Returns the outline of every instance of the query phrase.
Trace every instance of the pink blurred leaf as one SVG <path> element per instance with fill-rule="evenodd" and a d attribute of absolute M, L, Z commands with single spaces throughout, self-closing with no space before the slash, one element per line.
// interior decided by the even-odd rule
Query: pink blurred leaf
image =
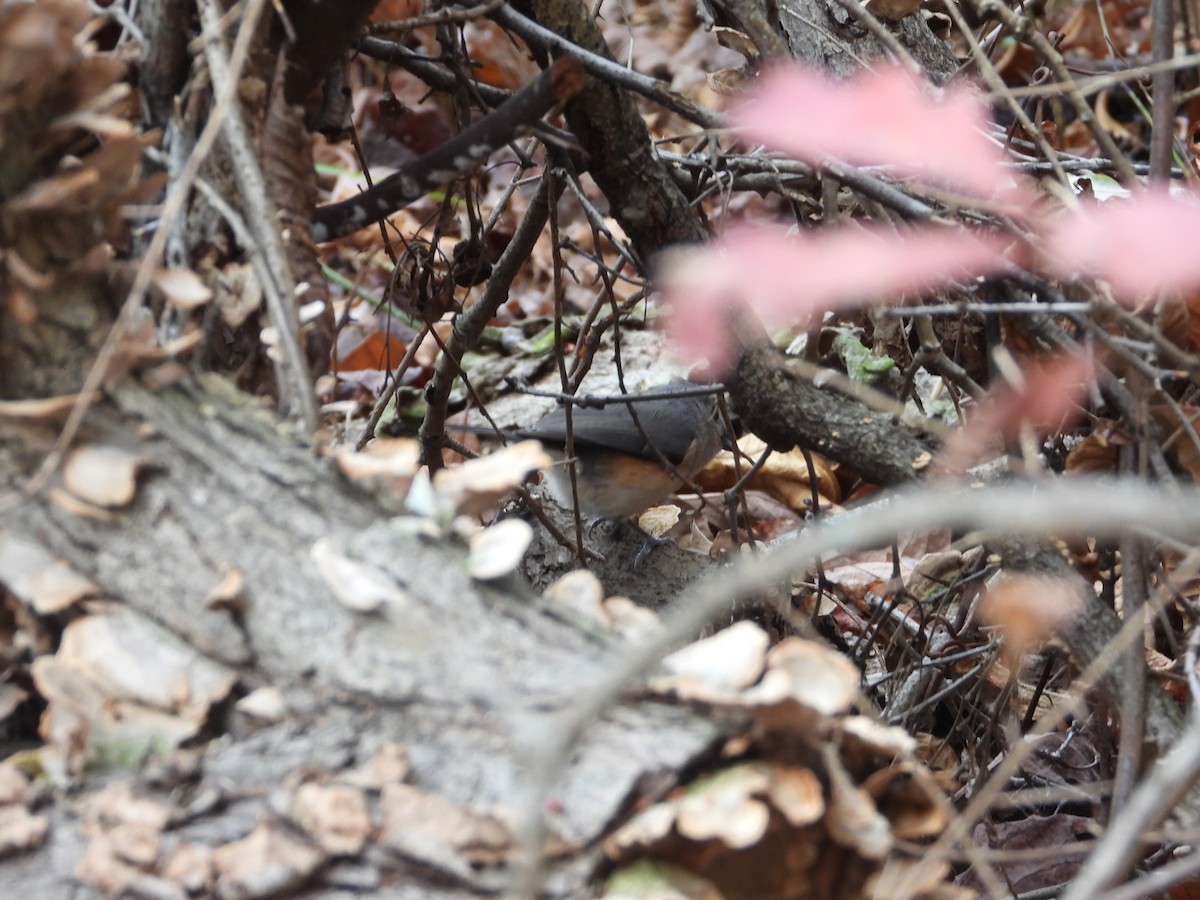
<path fill-rule="evenodd" d="M 1048 226 L 1043 247 L 1043 254 L 1047 265 L 1064 277 L 1091 276 L 1108 281 L 1121 299 L 1132 302 L 1159 291 L 1177 291 L 1200 286 L 1200 255 L 1197 251 L 1196 237 L 1200 232 L 1200 199 L 1191 194 L 1171 195 L 1156 191 L 1140 193 L 1123 200 L 1114 199 L 1059 216 Z"/>
<path fill-rule="evenodd" d="M 1024 383 L 1015 388 L 1005 384 L 991 390 L 970 415 L 965 427 L 951 435 L 944 444 L 937 469 L 956 476 L 982 461 L 985 452 L 990 451 L 997 435 L 1015 436 L 1023 423 L 1028 422 L 1040 436 L 1050 433 L 1079 412 L 1078 405 L 1084 398 L 1094 376 L 1095 367 L 1091 357 L 1066 354 L 1039 365 L 1028 366 L 1023 370 Z"/>
<path fill-rule="evenodd" d="M 883 66 L 839 82 L 815 71 L 796 67 L 778 68 L 765 74 L 751 95 L 731 111 L 730 119 L 751 137 L 815 165 L 830 155 L 856 165 L 890 164 L 903 173 L 921 176 L 934 182 L 988 196 L 1013 188 L 1014 180 L 999 167 L 1001 151 L 984 136 L 988 115 L 982 98 L 966 87 L 947 88 L 941 101 L 934 101 L 926 84 L 901 68 Z"/>
<path fill-rule="evenodd" d="M 661 282 L 672 309 L 671 328 L 678 346 L 686 353 L 707 357 L 719 369 L 728 359 L 729 314 L 747 305 L 769 326 L 794 322 L 832 310 L 871 303 L 906 293 L 926 291 L 962 278 L 992 272 L 1002 267 L 1004 243 L 996 238 L 962 229 L 914 228 L 903 232 L 849 225 L 838 228 L 790 235 L 777 227 L 739 226 L 709 246 L 674 249 L 662 257 Z"/>

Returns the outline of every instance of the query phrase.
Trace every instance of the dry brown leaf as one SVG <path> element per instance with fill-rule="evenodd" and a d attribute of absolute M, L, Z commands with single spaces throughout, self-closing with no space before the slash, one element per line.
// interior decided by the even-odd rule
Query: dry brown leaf
<path fill-rule="evenodd" d="M 134 867 L 120 860 L 114 850 L 110 838 L 104 834 L 96 834 L 89 840 L 86 851 L 75 867 L 75 876 L 83 883 L 105 893 L 111 897 L 127 896 L 141 873 Z"/>
<path fill-rule="evenodd" d="M 76 497 L 94 505 L 106 508 L 118 508 L 128 505 L 136 495 L 138 472 L 148 464 L 145 459 L 120 448 L 96 445 L 86 445 L 73 450 L 64 465 L 63 474 L 64 485 Z"/>
<path fill-rule="evenodd" d="M 214 878 L 213 851 L 211 847 L 189 841 L 181 843 L 168 853 L 161 867 L 163 877 L 168 881 L 178 885 L 190 896 L 212 896 L 212 883 Z"/>
<path fill-rule="evenodd" d="M 179 310 L 190 311 L 200 307 L 212 300 L 213 292 L 193 270 L 181 267 L 159 268 L 153 276 L 154 283 L 164 294 L 168 303 Z"/>
<path fill-rule="evenodd" d="M 308 833 L 325 852 L 331 855 L 355 855 L 361 852 L 372 829 L 370 817 L 365 798 L 360 790 L 346 785 L 320 785 L 312 782 L 299 785 L 292 797 L 290 814 L 297 824 Z"/>
<path fill-rule="evenodd" d="M 410 602 L 408 595 L 398 583 L 387 573 L 367 563 L 344 556 L 336 548 L 338 542 L 328 537 L 322 537 L 315 542 L 310 552 L 312 558 L 322 579 L 338 601 L 348 608 L 360 612 L 372 612 L 387 604 L 405 608 Z"/>
<path fill-rule="evenodd" d="M 279 825 L 261 821 L 251 834 L 242 840 L 220 846 L 213 851 L 212 859 L 217 878 L 217 896 L 247 900 L 273 896 L 298 889 L 322 866 L 326 858 L 323 853 L 294 839 Z"/>
<path fill-rule="evenodd" d="M 1048 848 L 1069 845 L 1082 840 L 1094 842 L 1096 825 L 1094 817 L 1059 812 L 1048 815 L 1030 814 L 1011 820 L 999 818 L 995 821 L 976 824 L 972 837 L 977 847 L 1001 847 L 1006 851 Z M 1049 889 L 1071 882 L 1085 861 L 1084 855 L 1066 855 L 1038 853 L 1006 861 L 1004 867 L 1006 883 L 1017 896 L 1029 892 L 1058 893 Z M 978 889 L 983 888 L 981 881 L 968 870 L 962 880 L 967 886 Z"/>
<path fill-rule="evenodd" d="M 813 492 L 809 477 L 808 465 L 803 452 L 798 449 L 783 453 L 772 453 L 758 471 L 745 483 L 747 488 L 759 490 L 783 503 L 792 511 L 803 512 L 810 508 Z M 709 463 L 697 478 L 697 483 L 707 491 L 722 491 L 732 486 L 749 468 L 744 460 L 737 464 L 733 452 L 723 451 Z M 819 454 L 810 454 L 817 479 L 817 492 L 823 507 L 838 503 L 842 500 L 840 485 L 832 464 Z M 767 449 L 766 443 L 754 435 L 746 435 L 738 440 L 739 451 L 752 459 L 758 459 Z"/>
<path fill-rule="evenodd" d="M 266 686 L 255 690 L 238 700 L 234 707 L 240 712 L 266 722 L 280 722 L 287 716 L 289 710 L 281 691 L 276 686 Z"/>
<path fill-rule="evenodd" d="M 1036 644 L 1049 638 L 1073 621 L 1083 611 L 1083 599 L 1070 582 L 1064 579 L 1018 573 L 1003 576 L 985 594 L 980 607 L 980 615 L 987 622 L 1002 628 L 1005 638 L 1002 656 L 1006 668 L 1014 669 L 1019 665 L 1021 657 Z"/>
<path fill-rule="evenodd" d="M 553 465 L 553 460 L 538 441 L 526 440 L 503 448 L 480 458 L 467 461 L 455 467 L 442 469 L 433 475 L 433 486 L 436 494 L 451 508 L 462 515 L 474 515 L 490 510 L 496 503 L 523 483 L 531 473 Z"/>
<path fill-rule="evenodd" d="M 92 582 L 76 572 L 67 563 L 52 556 L 42 545 L 9 532 L 2 532 L 0 536 L 0 580 L 13 595 L 40 615 L 51 615 L 62 611 L 84 599 L 98 595 L 99 590 Z"/>
<path fill-rule="evenodd" d="M 811 769 L 803 766 L 791 766 L 775 765 L 771 767 L 767 794 L 772 806 L 780 812 L 792 827 L 801 827 L 818 822 L 825 813 L 826 807 L 823 788 L 820 779 Z"/>
<path fill-rule="evenodd" d="M 83 833 L 89 835 L 105 833 L 118 825 L 131 825 L 160 832 L 165 829 L 171 818 L 171 807 L 151 799 L 136 796 L 129 782 L 116 782 L 85 796 L 80 803 L 80 811 L 83 817 L 82 828 Z"/>
<path fill-rule="evenodd" d="M 163 833 L 171 817 L 171 808 L 156 801 L 134 796 L 128 782 L 116 782 L 99 791 L 84 797 L 80 805 L 82 816 L 80 832 L 89 838 L 86 854 L 76 868 L 76 874 L 82 880 L 115 896 L 123 894 L 184 899 L 184 893 L 178 886 L 149 872 L 159 860 Z"/>
<path fill-rule="evenodd" d="M 1128 437 L 1121 437 L 1119 426 L 1112 422 L 1107 423 L 1097 422 L 1092 432 L 1072 448 L 1067 455 L 1065 466 L 1066 472 L 1079 473 L 1110 472 L 1115 470 L 1120 446 L 1128 443 Z"/>
<path fill-rule="evenodd" d="M 831 745 L 823 745 L 822 750 L 830 792 L 828 813 L 824 822 L 829 835 L 835 842 L 854 850 L 867 859 L 883 859 L 889 854 L 894 842 L 890 823 L 878 810 L 869 794 L 854 784 Z"/>
<path fill-rule="evenodd" d="M 638 518 L 638 526 L 647 534 L 654 538 L 660 538 L 667 534 L 680 520 L 680 508 L 672 504 L 665 504 L 656 506 L 641 513 Z"/>
<path fill-rule="evenodd" d="M 610 627 L 611 621 L 603 606 L 604 596 L 604 589 L 598 578 L 587 569 L 578 569 L 563 575 L 544 590 L 544 597 L 556 608 L 572 611 L 603 627 Z"/>
<path fill-rule="evenodd" d="M 362 453 L 349 450 L 339 452 L 336 457 L 338 468 L 345 476 L 354 480 L 369 480 L 379 483 L 395 497 L 401 499 L 407 496 L 412 480 L 419 468 L 420 446 L 417 441 L 406 438 L 375 438 Z"/>
<path fill-rule="evenodd" d="M 5 859 L 10 856 L 37 848 L 43 843 L 49 828 L 49 817 L 42 815 L 34 815 L 22 805 L 0 805 L 0 859 Z"/>
<path fill-rule="evenodd" d="M 81 395 L 71 394 L 44 398 L 20 400 L 0 400 L 0 418 L 4 418 L 46 422 L 58 422 L 65 419 L 78 401 Z M 88 402 L 93 402 L 99 397 L 99 393 L 92 393 Z"/>
<path fill-rule="evenodd" d="M 467 565 L 470 576 L 479 580 L 490 580 L 502 577 L 516 571 L 534 537 L 532 527 L 522 519 L 504 519 L 483 530 L 470 540 L 470 554 Z"/>
<path fill-rule="evenodd" d="M 389 784 L 384 786 L 380 800 L 383 820 L 378 841 L 384 846 L 445 871 L 462 874 L 470 872 L 473 865 L 495 864 L 506 860 L 510 854 L 512 839 L 508 826 L 495 816 L 459 806 L 405 784 Z"/>
<path fill-rule="evenodd" d="M 761 798 L 767 794 L 770 786 L 769 770 L 762 764 L 746 764 L 724 770 L 689 787 L 677 805 L 676 828 L 681 835 L 695 841 L 718 840 L 726 846 L 735 849 L 750 847 L 759 842 L 765 834 L 770 820 L 769 808 Z"/>
<path fill-rule="evenodd" d="M 684 647 L 665 658 L 662 664 L 668 675 L 651 681 L 655 690 L 670 691 L 686 699 L 721 701 L 737 701 L 739 692 L 755 683 L 763 673 L 769 641 L 768 635 L 757 624 L 742 620 L 712 636 Z"/>
<path fill-rule="evenodd" d="M 70 623 L 64 631 L 56 660 L 86 678 L 110 699 L 123 700 L 175 713 L 197 725 L 205 719 L 211 706 L 225 698 L 237 680 L 233 671 L 205 656 L 162 627 L 131 610 L 116 607 L 110 611 L 93 614 Z"/>
<path fill-rule="evenodd" d="M 366 762 L 342 774 L 340 780 L 348 785 L 372 791 L 381 791 L 386 785 L 402 783 L 407 776 L 410 768 L 410 763 L 407 750 L 400 744 L 388 743 L 382 745 Z"/>

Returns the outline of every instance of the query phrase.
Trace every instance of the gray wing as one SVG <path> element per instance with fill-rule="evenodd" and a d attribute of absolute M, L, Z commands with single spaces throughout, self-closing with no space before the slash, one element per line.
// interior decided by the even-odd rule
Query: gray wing
<path fill-rule="evenodd" d="M 577 408 L 572 411 L 572 429 L 575 446 L 582 450 L 595 448 L 613 450 L 650 460 L 659 460 L 658 452 L 674 463 L 678 463 L 684 458 L 702 420 L 713 416 L 716 400 L 705 396 L 680 398 L 669 396 L 677 391 L 696 387 L 689 384 L 673 384 L 645 392 L 649 394 L 665 394 L 663 398 L 629 404 L 614 402 L 601 409 Z M 552 412 L 519 435 L 566 444 L 566 412 L 561 408 Z M 658 454 L 643 437 L 642 430 L 652 436 Z M 635 408 L 639 429 L 630 410 L 630 404 Z"/>

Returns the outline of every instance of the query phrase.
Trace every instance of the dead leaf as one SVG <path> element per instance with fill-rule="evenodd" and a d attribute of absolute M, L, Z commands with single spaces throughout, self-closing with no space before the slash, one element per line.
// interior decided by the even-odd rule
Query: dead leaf
<path fill-rule="evenodd" d="M 138 473 L 148 464 L 145 459 L 122 449 L 110 446 L 86 445 L 73 450 L 64 465 L 63 478 L 66 488 L 78 498 L 100 507 L 117 508 L 128 505 L 136 494 Z"/>
<path fill-rule="evenodd" d="M 608 616 L 603 607 L 604 589 L 598 578 L 587 569 L 579 569 L 565 574 L 545 589 L 544 596 L 554 607 L 572 611 L 606 628 L 611 624 Z"/>
<path fill-rule="evenodd" d="M 387 573 L 367 563 L 344 556 L 336 548 L 337 542 L 327 536 L 315 541 L 310 553 L 322 579 L 338 601 L 348 608 L 360 612 L 372 612 L 387 604 L 403 607 L 410 605 L 409 597 L 400 585 Z"/>
<path fill-rule="evenodd" d="M 1003 575 L 987 592 L 981 602 L 980 615 L 984 620 L 1001 628 L 1005 637 L 1002 658 L 1009 669 L 1014 669 L 1019 665 L 1021 657 L 1036 644 L 1051 637 L 1077 617 L 1083 610 L 1083 600 L 1078 592 L 1068 580 L 1021 573 Z"/>
<path fill-rule="evenodd" d="M 676 827 L 681 835 L 695 841 L 714 839 L 733 849 L 746 848 L 758 843 L 766 832 L 770 817 L 766 803 L 761 799 L 769 790 L 769 773 L 765 766 L 758 764 L 746 764 L 724 770 L 689 786 L 677 808 Z"/>
<path fill-rule="evenodd" d="M 670 691 L 686 699 L 734 699 L 738 693 L 756 682 L 763 673 L 770 638 L 760 627 L 750 621 L 741 621 L 710 637 L 684 647 L 665 658 L 662 664 L 669 677 L 651 681 L 655 690 Z"/>
<path fill-rule="evenodd" d="M 236 675 L 228 668 L 203 655 L 170 632 L 136 612 L 125 608 L 115 608 L 109 611 L 90 615 L 70 623 L 64 631 L 56 660 L 84 677 L 111 699 L 125 700 L 175 713 L 196 724 L 203 721 L 212 705 L 226 698 L 236 681 Z"/>
<path fill-rule="evenodd" d="M 803 766 L 784 766 L 774 765 L 771 769 L 767 793 L 772 806 L 784 815 L 790 825 L 794 827 L 801 827 L 818 822 L 825 813 L 826 807 L 823 788 L 820 780 L 812 770 Z"/>
<path fill-rule="evenodd" d="M 35 849 L 43 844 L 49 828 L 49 817 L 42 815 L 33 815 L 24 805 L 10 805 L 0 806 L 0 859 L 6 859 L 15 854 Z"/>
<path fill-rule="evenodd" d="M 653 538 L 661 538 L 669 532 L 680 520 L 680 509 L 672 503 L 653 507 L 641 513 L 638 517 L 638 527 Z"/>
<path fill-rule="evenodd" d="M 526 440 L 501 449 L 480 458 L 467 461 L 455 467 L 441 469 L 433 475 L 433 486 L 436 493 L 450 508 L 463 515 L 475 515 L 489 510 L 500 500 L 524 482 L 532 472 L 553 466 L 553 460 L 538 441 Z"/>
<path fill-rule="evenodd" d="M 212 859 L 216 875 L 216 895 L 231 900 L 254 900 L 297 890 L 324 864 L 326 858 L 323 853 L 294 839 L 279 825 L 261 821 L 251 834 L 242 840 L 220 846 L 213 851 Z"/>
<path fill-rule="evenodd" d="M 153 276 L 154 283 L 164 294 L 168 303 L 180 310 L 190 311 L 206 304 L 212 299 L 213 292 L 193 270 L 181 267 L 159 268 Z"/>
<path fill-rule="evenodd" d="M 339 452 L 335 457 L 338 468 L 347 477 L 353 480 L 370 480 L 378 483 L 399 499 L 406 498 L 414 476 L 419 468 L 420 446 L 417 441 L 405 438 L 375 438 L 362 453 L 346 450 Z"/>
<path fill-rule="evenodd" d="M 758 490 L 783 503 L 790 510 L 803 513 L 811 507 L 813 491 L 810 481 L 808 463 L 803 452 L 797 448 L 787 452 L 770 454 L 755 474 L 746 482 L 745 487 Z M 714 458 L 697 477 L 697 483 L 707 491 L 723 491 L 735 484 L 749 469 L 744 457 L 756 460 L 767 450 L 767 444 L 755 435 L 746 435 L 738 439 L 739 459 L 730 451 L 723 451 Z M 817 480 L 817 493 L 823 506 L 840 503 L 843 497 L 834 466 L 820 454 L 810 453 Z"/>
<path fill-rule="evenodd" d="M 62 611 L 86 598 L 96 596 L 100 591 L 91 581 L 79 574 L 65 562 L 52 556 L 42 545 L 9 532 L 1 532 L 0 537 L 0 581 L 21 601 L 40 615 L 51 615 Z"/>
<path fill-rule="evenodd" d="M 877 809 L 870 795 L 864 790 L 855 785 L 832 747 L 827 744 L 821 747 L 829 784 L 830 797 L 828 813 L 825 820 L 828 833 L 835 842 L 853 849 L 867 859 L 884 859 L 894 844 L 890 823 Z"/>
<path fill-rule="evenodd" d="M 0 400 L 0 418 L 20 419 L 32 421 L 57 422 L 64 421 L 80 398 L 79 393 L 43 398 L 20 400 Z M 98 392 L 91 395 L 88 402 L 93 402 L 100 397 Z"/>
<path fill-rule="evenodd" d="M 213 896 L 212 883 L 214 878 L 213 851 L 211 847 L 203 844 L 186 841 L 181 843 L 168 853 L 161 867 L 164 879 L 181 887 L 190 896 Z"/>
<path fill-rule="evenodd" d="M 298 786 L 292 797 L 290 814 L 297 824 L 308 833 L 325 852 L 331 855 L 357 855 L 363 848 L 372 829 L 369 812 L 362 791 L 346 785 L 323 785 L 310 782 Z"/>
<path fill-rule="evenodd" d="M 404 746 L 396 743 L 385 743 L 366 762 L 342 774 L 341 781 L 349 785 L 367 790 L 380 791 L 387 785 L 402 783 L 408 775 L 410 764 L 408 753 Z"/>
<path fill-rule="evenodd" d="M 442 870 L 462 875 L 471 872 L 474 865 L 495 864 L 506 860 L 510 853 L 512 840 L 508 826 L 495 816 L 452 804 L 447 801 L 406 784 L 389 784 L 384 786 L 380 800 L 383 820 L 379 840 L 383 846 Z"/>
<path fill-rule="evenodd" d="M 533 528 L 523 520 L 511 518 L 494 523 L 471 539 L 468 571 L 471 577 L 481 580 L 490 580 L 502 577 L 515 571 L 520 564 L 533 538 Z"/>

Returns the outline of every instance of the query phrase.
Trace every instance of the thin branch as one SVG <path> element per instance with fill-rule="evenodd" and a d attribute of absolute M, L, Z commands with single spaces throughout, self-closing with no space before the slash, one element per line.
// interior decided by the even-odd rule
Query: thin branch
<path fill-rule="evenodd" d="M 281 406 L 299 415 L 308 436 L 317 430 L 317 410 L 310 370 L 300 340 L 300 326 L 295 299 L 295 282 L 276 216 L 268 205 L 268 191 L 258 155 L 238 103 L 231 102 L 221 131 L 232 165 L 232 171 L 256 246 L 264 257 L 269 278 L 261 284 L 270 320 L 279 336 L 280 355 L 272 358 L 279 387 Z M 204 44 L 205 57 L 215 90 L 225 93 L 231 81 L 237 82 L 224 49 L 219 30 L 220 14 L 212 0 L 205 0 L 199 4 L 203 26 L 210 38 Z M 253 22 L 242 21 L 239 38 L 253 28 Z M 277 79 L 276 90 L 280 89 L 282 79 Z"/>
<path fill-rule="evenodd" d="M 1175 71 L 1168 67 L 1164 67 L 1154 72 L 1152 83 L 1152 132 L 1149 152 L 1151 180 L 1164 182 L 1170 179 L 1172 154 L 1175 138 Z M 1152 53 L 1155 63 L 1169 63 L 1174 53 L 1175 0 L 1151 0 L 1151 21 Z"/>
<path fill-rule="evenodd" d="M 581 89 L 587 79 L 577 59 L 565 57 L 559 59 L 536 79 L 491 113 L 474 123 L 430 153 L 409 164 L 363 193 L 347 200 L 318 207 L 314 212 L 313 237 L 317 243 L 327 242 L 350 234 L 385 218 L 445 183 L 468 174 L 496 149 L 511 140 L 521 128 L 537 121 L 553 107 Z"/>
<path fill-rule="evenodd" d="M 722 120 L 719 114 L 697 104 L 670 89 L 666 83 L 630 70 L 613 61 L 592 53 L 526 17 L 506 5 L 494 12 L 490 17 L 499 24 L 515 33 L 530 44 L 577 57 L 588 72 L 599 79 L 627 89 L 643 96 L 703 127 L 722 127 Z"/>

